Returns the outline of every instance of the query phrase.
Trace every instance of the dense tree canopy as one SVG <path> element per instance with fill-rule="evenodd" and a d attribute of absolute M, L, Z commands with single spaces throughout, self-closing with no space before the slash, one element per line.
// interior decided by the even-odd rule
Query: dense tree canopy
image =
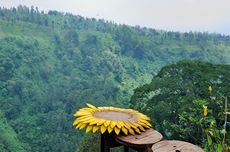
<path fill-rule="evenodd" d="M 127 107 L 134 88 L 151 81 L 152 76 L 158 72 L 160 68 L 168 64 L 177 62 L 182 59 L 200 60 L 218 64 L 230 62 L 230 37 L 218 34 L 198 33 L 183 33 L 162 31 L 153 29 L 125 26 L 102 20 L 97 20 L 55 11 L 43 12 L 34 7 L 29 8 L 24 6 L 19 6 L 16 8 L 7 9 L 0 7 L 0 119 L 0 151 L 19 151 L 55 151 L 68 152 L 77 150 L 83 133 L 75 130 L 72 126 L 73 119 L 72 115 L 75 110 L 83 106 L 87 102 L 92 103 L 98 106 L 103 105 L 112 105 L 122 107 Z M 136 103 L 134 107 L 139 108 L 139 101 Z M 161 115 L 168 115 L 166 112 Z M 133 99 L 131 104 L 135 104 Z M 193 85 L 189 83 L 186 85 Z"/>
<path fill-rule="evenodd" d="M 230 97 L 230 87 L 229 89 L 230 81 L 230 65 L 215 65 L 207 63 L 186 61 L 182 61 L 175 64 L 166 66 L 160 70 L 160 72 L 152 79 L 151 83 L 143 85 L 142 87 L 135 89 L 134 94 L 131 99 L 131 107 L 147 113 L 151 118 L 154 126 L 169 139 L 180 139 L 192 142 L 196 144 L 202 144 L 202 140 L 205 138 L 201 131 L 198 127 L 193 126 L 199 123 L 195 118 L 198 116 L 202 118 L 202 111 L 197 110 L 200 103 L 201 106 L 207 105 L 210 112 L 215 119 L 218 127 L 223 129 L 223 110 L 225 99 L 222 97 Z M 191 119 L 198 122 L 190 123 L 187 119 Z M 212 92 L 208 91 L 209 85 L 213 88 Z"/>

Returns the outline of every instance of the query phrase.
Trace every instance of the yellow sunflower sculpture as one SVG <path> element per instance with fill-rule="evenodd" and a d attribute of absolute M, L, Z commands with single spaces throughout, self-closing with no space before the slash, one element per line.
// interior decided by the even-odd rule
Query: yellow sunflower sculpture
<path fill-rule="evenodd" d="M 136 133 L 140 134 L 142 132 L 140 131 L 145 131 L 145 128 L 150 128 L 152 127 L 150 123 L 147 121 L 151 120 L 145 115 L 137 111 L 130 109 L 126 109 L 111 107 L 96 107 L 90 104 L 87 104 L 88 108 L 83 108 L 78 111 L 73 115 L 77 117 L 79 117 L 74 121 L 73 125 L 77 127 L 75 128 L 81 129 L 86 128 L 86 133 L 90 132 L 91 130 L 93 133 L 98 132 L 99 128 L 102 134 L 106 132 L 110 133 L 114 131 L 118 136 L 120 132 L 122 132 L 126 135 L 130 134 L 134 135 Z"/>

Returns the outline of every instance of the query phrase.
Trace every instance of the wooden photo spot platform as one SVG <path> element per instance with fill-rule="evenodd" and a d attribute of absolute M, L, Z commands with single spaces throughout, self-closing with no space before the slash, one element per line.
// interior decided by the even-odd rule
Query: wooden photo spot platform
<path fill-rule="evenodd" d="M 157 143 L 152 146 L 152 151 L 155 152 L 204 152 L 201 148 L 197 146 L 190 143 L 181 141 L 173 140 L 164 140 L 166 141 L 162 141 Z"/>
<path fill-rule="evenodd" d="M 123 135 L 119 135 L 114 137 L 117 142 L 128 147 L 141 149 L 145 149 L 150 146 L 152 147 L 153 144 L 159 142 L 163 137 L 160 133 L 155 130 L 151 128 L 150 129 L 146 129 L 146 131 L 141 133 L 142 134 L 130 135 L 127 136 Z"/>
<path fill-rule="evenodd" d="M 118 120 L 128 122 L 130 121 L 135 122 L 138 120 L 136 116 L 136 115 L 126 112 L 119 111 L 113 110 L 105 110 L 103 111 L 95 112 L 94 115 L 95 118 L 97 118 L 101 119 L 114 121 L 115 119 L 115 121 Z"/>

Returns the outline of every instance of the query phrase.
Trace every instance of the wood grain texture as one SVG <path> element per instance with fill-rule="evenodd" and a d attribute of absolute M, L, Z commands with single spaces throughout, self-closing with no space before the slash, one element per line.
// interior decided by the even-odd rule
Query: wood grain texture
<path fill-rule="evenodd" d="M 173 140 L 164 140 L 166 141 L 161 141 L 157 143 L 152 146 L 152 151 L 155 152 L 204 152 L 201 148 L 197 146 L 190 143 L 181 141 Z"/>
<path fill-rule="evenodd" d="M 116 141 L 124 145 L 131 147 L 148 147 L 148 146 L 160 141 L 163 137 L 160 133 L 155 130 L 151 128 L 149 129 L 148 129 L 144 132 L 140 133 L 142 134 L 130 135 L 127 136 L 123 135 L 116 136 L 114 137 Z"/>
<path fill-rule="evenodd" d="M 128 122 L 130 121 L 135 122 L 138 120 L 137 116 L 128 112 L 125 112 L 113 110 L 103 110 L 105 111 L 100 111 L 96 112 L 92 115 L 94 115 L 94 117 L 101 119 L 109 120 L 113 121 L 114 120 L 118 120 Z"/>

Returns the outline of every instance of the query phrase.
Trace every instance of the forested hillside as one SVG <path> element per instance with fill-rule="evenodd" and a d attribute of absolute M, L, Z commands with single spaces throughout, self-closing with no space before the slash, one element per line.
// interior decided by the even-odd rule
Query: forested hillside
<path fill-rule="evenodd" d="M 24 6 L 10 9 L 0 8 L 0 126 L 0 151 L 54 151 L 69 152 L 77 150 L 79 144 L 83 133 L 72 128 L 73 112 L 77 109 L 83 106 L 86 102 L 98 105 L 112 105 L 121 107 L 125 107 L 129 106 L 129 100 L 134 88 L 151 81 L 153 75 L 157 73 L 162 67 L 168 64 L 174 63 L 182 59 L 200 60 L 217 64 L 228 64 L 230 60 L 230 37 L 217 34 L 199 33 L 187 33 L 169 32 L 152 29 L 119 25 L 108 21 L 85 18 L 67 13 L 62 13 L 55 11 L 43 12 L 34 7 L 28 8 Z"/>
<path fill-rule="evenodd" d="M 179 63 L 163 67 L 157 75 L 153 77 L 151 83 L 143 85 L 144 86 L 136 88 L 131 100 L 131 107 L 146 113 L 151 117 L 152 123 L 156 129 L 160 131 L 167 139 L 178 139 L 191 142 L 205 147 L 207 152 L 221 152 L 218 148 L 218 144 L 222 145 L 223 136 L 224 116 L 223 115 L 226 97 L 230 98 L 230 65 L 215 65 L 208 63 L 185 61 L 177 62 Z M 203 115 L 203 110 L 204 106 L 208 106 L 208 116 Z M 230 142 L 229 126 L 227 126 L 228 131 L 227 135 L 228 139 L 228 145 Z M 230 106 L 230 102 L 228 102 L 228 107 Z M 211 86 L 211 90 L 207 89 Z"/>

